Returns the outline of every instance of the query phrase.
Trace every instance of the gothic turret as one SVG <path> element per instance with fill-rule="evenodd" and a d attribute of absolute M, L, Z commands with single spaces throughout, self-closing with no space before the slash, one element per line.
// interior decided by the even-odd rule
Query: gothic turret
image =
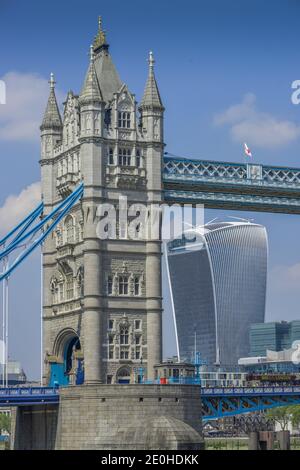
<path fill-rule="evenodd" d="M 42 152 L 42 158 L 51 158 L 53 155 L 54 149 L 57 145 L 62 139 L 62 121 L 57 102 L 55 92 L 55 81 L 53 73 L 51 73 L 49 84 L 50 84 L 50 93 L 46 109 L 40 129 L 41 130 Z"/>
<path fill-rule="evenodd" d="M 41 127 L 41 131 L 48 129 L 62 129 L 62 122 L 59 110 L 57 103 L 55 92 L 55 81 L 53 73 L 51 73 L 49 84 L 50 84 L 50 93 L 46 109 Z"/>
<path fill-rule="evenodd" d="M 81 137 L 92 136 L 101 136 L 103 132 L 104 112 L 104 102 L 103 98 L 97 77 L 95 68 L 94 59 L 95 59 L 94 54 L 93 45 L 90 48 L 90 63 L 79 99 L 80 112 L 81 116 Z"/>
<path fill-rule="evenodd" d="M 154 72 L 154 66 L 155 62 L 152 51 L 149 54 L 149 73 L 143 97 L 140 105 L 140 109 L 151 108 L 164 111 L 164 109 L 158 88 Z"/>
<path fill-rule="evenodd" d="M 49 84 L 50 84 L 50 93 L 46 109 L 40 130 L 41 130 L 41 161 L 42 183 L 42 191 L 45 205 L 51 205 L 53 201 L 55 192 L 55 163 L 53 158 L 54 156 L 55 150 L 62 140 L 62 134 L 63 128 L 62 121 L 57 102 L 55 92 L 55 82 L 54 75 L 51 73 Z"/>
<path fill-rule="evenodd" d="M 91 46 L 90 51 L 90 62 L 83 87 L 79 97 L 79 101 L 80 105 L 93 103 L 98 102 L 98 103 L 103 101 L 103 99 L 99 85 L 96 73 L 94 62 L 94 55 L 93 46 Z"/>
<path fill-rule="evenodd" d="M 164 109 L 157 84 L 154 72 L 154 66 L 155 62 L 152 51 L 149 55 L 149 73 L 143 97 L 139 109 L 141 116 L 141 128 L 147 140 L 162 142 L 163 140 L 163 117 Z"/>

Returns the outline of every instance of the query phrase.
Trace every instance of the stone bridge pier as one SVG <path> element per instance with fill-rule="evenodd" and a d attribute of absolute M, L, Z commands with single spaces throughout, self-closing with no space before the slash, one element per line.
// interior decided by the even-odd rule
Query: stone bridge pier
<path fill-rule="evenodd" d="M 89 385 L 80 387 L 70 387 L 62 389 L 60 395 L 60 404 L 58 405 L 19 408 L 15 414 L 13 448 L 17 450 L 36 450 L 40 449 L 73 450 L 200 450 L 205 448 L 202 433 L 201 404 L 200 390 L 199 386 L 151 385 Z"/>

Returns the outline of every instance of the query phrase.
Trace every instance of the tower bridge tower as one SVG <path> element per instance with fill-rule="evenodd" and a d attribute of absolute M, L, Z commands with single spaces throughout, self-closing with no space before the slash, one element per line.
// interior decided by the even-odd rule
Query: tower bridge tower
<path fill-rule="evenodd" d="M 58 227 L 55 233 L 45 243 L 43 250 L 43 285 L 44 383 L 77 384 L 84 382 L 88 384 L 133 382 L 135 370 L 143 366 L 147 377 L 151 379 L 154 374 L 153 366 L 162 360 L 161 241 L 116 239 L 102 240 L 97 236 L 96 227 L 100 219 L 97 214 L 98 205 L 109 203 L 118 208 L 119 196 L 126 196 L 129 204 L 159 204 L 163 198 L 161 176 L 164 146 L 163 127 L 164 109 L 154 74 L 154 57 L 150 52 L 148 77 L 143 98 L 139 105 L 125 83 L 121 81 L 112 61 L 102 24 L 99 19 L 99 29 L 90 52 L 90 61 L 80 95 L 69 90 L 61 117 L 55 94 L 55 80 L 51 74 L 49 99 L 41 128 L 41 162 L 42 190 L 46 213 L 50 211 L 57 203 L 71 193 L 80 181 L 84 181 L 84 195 Z"/>

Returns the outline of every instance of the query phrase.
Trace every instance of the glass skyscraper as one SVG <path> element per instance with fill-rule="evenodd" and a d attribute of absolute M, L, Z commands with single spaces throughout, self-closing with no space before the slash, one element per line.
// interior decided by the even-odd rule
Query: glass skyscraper
<path fill-rule="evenodd" d="M 300 341 L 300 321 L 293 321 L 291 322 L 276 322 L 261 324 L 257 324 L 251 325 L 250 332 L 250 356 L 253 357 L 266 356 L 268 350 L 277 352 L 291 349 L 295 341 Z"/>
<path fill-rule="evenodd" d="M 268 253 L 268 243 L 266 230 L 263 226 L 244 222 L 225 222 L 211 224 L 187 231 L 182 240 L 171 241 L 167 247 L 167 263 L 176 334 L 178 354 L 181 361 L 192 361 L 196 350 L 201 353 L 202 359 L 209 364 L 217 364 L 223 366 L 237 365 L 239 358 L 248 356 L 250 351 L 249 332 L 251 324 L 264 322 L 265 315 Z"/>

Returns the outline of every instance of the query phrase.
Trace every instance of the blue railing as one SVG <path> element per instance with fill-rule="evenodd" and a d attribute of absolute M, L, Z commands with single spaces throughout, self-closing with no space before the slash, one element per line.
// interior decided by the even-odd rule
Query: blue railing
<path fill-rule="evenodd" d="M 24 405 L 28 404 L 29 405 L 47 403 L 59 403 L 59 391 L 57 388 L 49 387 L 43 387 L 25 388 L 19 387 L 21 388 L 0 388 L 0 406 Z"/>
<path fill-rule="evenodd" d="M 300 386 L 282 387 L 255 387 L 233 388 L 235 387 L 229 388 L 218 387 L 212 388 L 201 388 L 201 395 L 205 397 L 211 397 L 213 396 L 218 397 L 230 396 L 249 396 L 284 395 L 300 395 Z"/>

